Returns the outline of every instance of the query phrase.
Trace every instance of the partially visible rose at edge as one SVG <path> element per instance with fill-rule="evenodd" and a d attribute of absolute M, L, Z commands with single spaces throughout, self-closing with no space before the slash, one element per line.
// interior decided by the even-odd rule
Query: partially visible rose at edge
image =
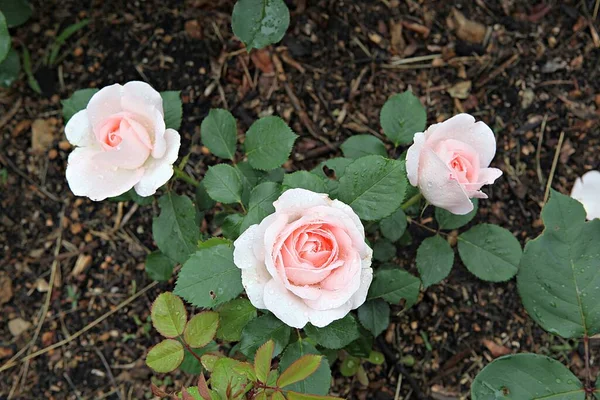
<path fill-rule="evenodd" d="M 172 164 L 177 160 L 180 144 L 180 134 L 173 129 L 166 129 L 164 119 L 163 102 L 159 93 L 146 83 L 132 80 L 124 85 L 116 84 L 105 87 L 96 93 L 90 100 L 86 108 L 76 113 L 68 122 L 65 128 L 66 137 L 70 143 L 76 147 L 68 158 L 66 177 L 72 192 L 76 195 L 88 197 L 93 200 L 98 201 L 125 193 L 133 187 L 139 196 L 151 196 L 174 175 Z"/>
<path fill-rule="evenodd" d="M 496 142 L 492 130 L 482 121 L 476 122 L 473 116 L 466 114 L 459 114 L 445 121 L 431 126 L 424 132 L 419 132 L 414 135 L 414 143 L 408 150 L 406 160 L 407 173 L 410 183 L 414 186 L 418 186 L 424 198 L 433 205 L 447 210 L 458 215 L 465 215 L 474 209 L 471 198 L 487 198 L 487 195 L 480 190 L 483 185 L 491 184 L 503 174 L 498 168 L 488 168 L 496 152 Z"/>
<path fill-rule="evenodd" d="M 586 217 L 588 220 L 592 220 L 596 218 L 600 218 L 600 171 L 591 170 L 585 173 L 579 178 L 577 178 L 572 189 L 571 197 L 583 204 L 586 213 Z"/>
<path fill-rule="evenodd" d="M 241 269 L 243 285 L 250 300 L 255 307 L 268 310 L 287 325 L 301 329 L 309 322 L 318 327 L 322 327 L 342 318 L 365 302 L 373 274 L 371 267 L 372 251 L 365 242 L 364 228 L 359 218 L 349 206 L 337 200 L 332 200 L 326 195 L 302 189 L 289 189 L 274 202 L 275 212 L 263 219 L 261 223 L 249 227 L 234 243 L 234 263 Z"/>

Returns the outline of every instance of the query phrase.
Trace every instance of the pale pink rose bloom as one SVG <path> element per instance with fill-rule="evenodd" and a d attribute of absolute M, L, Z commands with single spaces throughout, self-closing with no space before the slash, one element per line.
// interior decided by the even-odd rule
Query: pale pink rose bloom
<path fill-rule="evenodd" d="M 332 200 L 325 194 L 316 193 L 303 189 L 292 189 L 285 192 L 274 202 L 275 212 L 267 217 L 259 224 L 250 226 L 234 243 L 234 262 L 241 269 L 243 285 L 250 300 L 255 307 L 268 310 L 287 325 L 300 329 L 309 322 L 318 327 L 322 327 L 342 318 L 365 302 L 373 273 L 371 267 L 372 251 L 365 242 L 364 228 L 359 218 L 349 206 L 337 200 Z"/>
<path fill-rule="evenodd" d="M 424 132 L 419 132 L 414 135 L 414 143 L 408 150 L 406 160 L 407 173 L 410 183 L 414 186 L 418 186 L 423 196 L 430 204 L 447 210 L 454 214 L 463 215 L 472 211 L 474 207 L 470 198 L 487 198 L 487 195 L 480 190 L 483 185 L 491 184 L 503 174 L 501 170 L 494 168 L 488 168 L 496 152 L 496 141 L 492 131 L 483 121 L 476 122 L 473 116 L 466 114 L 459 114 L 445 121 L 431 126 Z"/>
<path fill-rule="evenodd" d="M 66 177 L 70 187 L 75 195 L 88 197 L 97 201 L 123 194 L 133 187 L 140 196 L 150 196 L 170 179 L 173 173 L 172 164 L 177 160 L 181 137 L 177 131 L 165 127 L 162 98 L 158 92 L 145 82 L 133 81 L 124 85 L 116 84 L 105 87 L 99 91 L 90 99 L 87 108 L 76 113 L 68 122 L 65 128 L 66 136 L 70 143 L 76 147 L 69 157 L 66 172 Z"/>
<path fill-rule="evenodd" d="M 583 204 L 584 207 L 587 214 L 587 219 L 591 220 L 596 218 L 600 218 L 600 171 L 587 171 L 581 178 L 577 178 L 571 192 L 571 197 Z"/>

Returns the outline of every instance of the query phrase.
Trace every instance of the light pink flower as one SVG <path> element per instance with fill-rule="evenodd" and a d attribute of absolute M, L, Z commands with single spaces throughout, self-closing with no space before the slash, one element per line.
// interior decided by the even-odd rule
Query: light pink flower
<path fill-rule="evenodd" d="M 424 132 L 414 134 L 414 143 L 408 150 L 406 160 L 407 175 L 411 184 L 419 187 L 422 194 L 428 202 L 435 206 L 445 209 L 455 214 L 462 215 L 466 214 L 473 210 L 473 205 L 470 198 L 487 198 L 487 195 L 480 190 L 483 185 L 491 184 L 503 174 L 501 170 L 488 167 L 496 152 L 496 144 L 494 135 L 490 128 L 483 122 L 476 122 L 473 116 L 466 114 L 459 114 L 445 121 L 431 126 Z"/>
<path fill-rule="evenodd" d="M 87 108 L 75 114 L 68 122 L 65 128 L 66 137 L 72 145 L 77 146 L 69 157 L 65 176 L 74 195 L 85 196 L 97 201 L 123 194 L 133 187 L 140 196 L 149 196 L 169 180 L 173 173 L 172 164 L 177 160 L 181 137 L 177 131 L 165 128 L 162 99 L 159 93 L 144 82 L 132 81 L 124 85 L 116 84 L 105 87 L 99 91 L 90 99 Z"/>
<path fill-rule="evenodd" d="M 583 204 L 587 214 L 587 219 L 591 220 L 596 218 L 600 218 L 600 171 L 587 171 L 581 178 L 577 178 L 571 192 L 571 197 Z"/>
<path fill-rule="evenodd" d="M 234 262 L 242 271 L 242 283 L 252 304 L 258 308 L 267 309 L 289 326 L 302 329 L 308 322 L 322 328 L 335 320 L 340 319 L 364 303 L 373 275 L 371 264 L 372 252 L 365 242 L 364 228 L 359 218 L 349 206 L 337 200 L 330 200 L 326 194 L 315 193 L 304 189 L 292 189 L 283 193 L 274 204 L 276 211 L 258 224 L 250 226 L 234 243 Z"/>

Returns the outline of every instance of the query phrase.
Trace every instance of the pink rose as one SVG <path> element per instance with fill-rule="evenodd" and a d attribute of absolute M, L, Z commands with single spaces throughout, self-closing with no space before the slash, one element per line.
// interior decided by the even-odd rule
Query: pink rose
<path fill-rule="evenodd" d="M 234 262 L 242 271 L 242 283 L 252 304 L 258 308 L 267 309 L 289 326 L 302 329 L 308 322 L 322 328 L 335 320 L 340 319 L 364 303 L 373 275 L 371 267 L 372 250 L 366 245 L 363 225 L 358 217 L 349 206 L 337 200 L 330 200 L 326 194 L 315 193 L 304 189 L 292 189 L 285 192 L 274 202 L 275 212 L 264 219 L 261 223 L 250 226 L 234 243 Z"/>
<path fill-rule="evenodd" d="M 483 185 L 492 183 L 503 174 L 501 170 L 488 167 L 496 152 L 496 144 L 494 135 L 491 129 L 483 122 L 476 122 L 473 116 L 466 114 L 459 114 L 443 122 L 430 126 L 424 133 L 419 132 L 414 135 L 414 143 L 408 150 L 406 161 L 407 174 L 411 185 L 419 187 L 422 194 L 429 203 L 459 215 L 467 214 L 474 208 L 470 198 L 487 198 L 487 195 L 480 190 Z"/>
<path fill-rule="evenodd" d="M 178 132 L 172 129 L 165 129 L 162 98 L 158 92 L 144 82 L 133 81 L 124 85 L 116 84 L 105 87 L 96 93 L 90 100 L 86 109 L 78 112 L 69 120 L 65 128 L 66 137 L 72 145 L 77 146 L 68 159 L 66 178 L 74 195 L 85 196 L 97 201 L 123 194 L 133 187 L 140 196 L 150 196 L 170 179 L 173 173 L 172 164 L 177 160 L 180 143 L 180 137 Z"/>
<path fill-rule="evenodd" d="M 600 218 L 600 171 L 592 171 L 587 172 L 579 178 L 577 178 L 571 192 L 571 197 L 583 204 L 588 220 L 592 220 L 596 218 Z"/>

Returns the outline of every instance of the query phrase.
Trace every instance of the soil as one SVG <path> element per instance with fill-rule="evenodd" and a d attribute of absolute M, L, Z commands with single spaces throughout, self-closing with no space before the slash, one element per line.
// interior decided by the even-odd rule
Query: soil
<path fill-rule="evenodd" d="M 430 124 L 460 112 L 468 112 L 489 124 L 497 134 L 498 150 L 493 165 L 505 171 L 499 182 L 485 189 L 490 200 L 482 200 L 475 221 L 494 223 L 511 230 L 523 244 L 544 229 L 539 216 L 548 178 L 553 189 L 568 194 L 575 178 L 590 169 L 598 169 L 600 100 L 598 20 L 592 18 L 596 0 L 534 2 L 522 0 L 440 2 L 432 0 L 287 0 L 292 14 L 290 28 L 280 44 L 249 55 L 230 30 L 230 16 L 234 1 L 186 0 L 105 1 L 35 0 L 32 20 L 12 31 L 15 47 L 28 46 L 43 93 L 39 96 L 28 87 L 24 76 L 13 88 L 0 92 L 0 237 L 0 366 L 31 342 L 27 355 L 69 337 L 151 283 L 144 271 L 145 254 L 154 249 L 150 228 L 156 205 L 138 206 L 132 203 L 96 202 L 72 196 L 64 177 L 69 148 L 64 136 L 60 99 L 68 98 L 75 90 L 144 79 L 159 90 L 181 90 L 184 103 L 182 149 L 191 151 L 188 171 L 198 179 L 215 160 L 206 154 L 199 140 L 199 125 L 211 107 L 229 108 L 238 119 L 241 133 L 260 115 L 280 114 L 300 136 L 287 169 L 311 168 L 322 160 L 339 154 L 338 147 L 350 134 L 369 133 L 382 137 L 378 113 L 388 96 L 410 88 L 426 105 Z M 407 310 L 395 307 L 390 327 L 375 344 L 388 358 L 382 366 L 366 364 L 369 386 L 336 373 L 333 394 L 352 399 L 468 399 L 470 383 L 483 366 L 501 354 L 531 351 L 552 356 L 582 375 L 583 346 L 545 333 L 525 314 L 513 280 L 500 284 L 482 283 L 458 262 L 447 280 L 422 292 L 419 304 Z M 148 399 L 151 376 L 170 391 L 194 379 L 186 374 L 154 375 L 142 362 L 148 347 L 160 340 L 147 323 L 151 301 L 158 293 L 174 288 L 173 280 L 152 288 L 75 339 L 0 374 L 0 399 Z M 86 17 L 92 22 L 67 41 L 64 56 L 55 67 L 40 63 L 59 31 Z M 431 233 L 411 224 L 412 244 L 400 249 L 394 262 L 414 273 L 417 243 Z M 35 335 L 55 264 L 53 290 L 39 335 Z M 600 342 L 592 339 L 592 373 L 597 377 Z M 21 318 L 27 329 L 17 337 L 11 333 L 8 322 Z M 455 8 L 476 25 L 457 26 Z M 436 228 L 429 209 L 417 222 Z M 561 132 L 564 136 L 553 177 L 551 171 Z M 176 191 L 193 194 L 184 183 L 176 183 Z M 394 367 L 396 357 L 404 357 L 404 363 Z M 390 149 L 390 155 L 397 156 L 403 149 Z"/>

